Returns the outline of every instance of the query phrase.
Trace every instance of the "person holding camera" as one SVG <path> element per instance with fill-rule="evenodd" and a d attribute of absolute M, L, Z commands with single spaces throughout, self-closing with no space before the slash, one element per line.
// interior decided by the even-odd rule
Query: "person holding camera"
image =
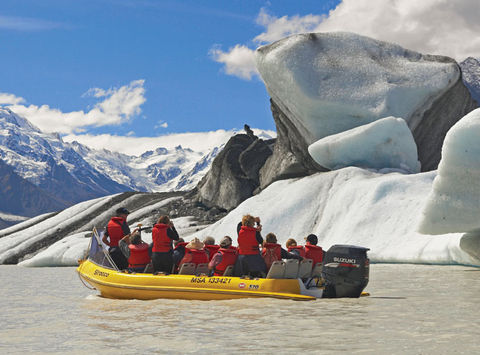
<path fill-rule="evenodd" d="M 251 277 L 265 277 L 266 273 L 266 265 L 264 260 L 260 253 L 259 245 L 263 244 L 263 239 L 261 235 L 262 225 L 261 227 L 260 218 L 248 214 L 242 217 L 242 221 L 237 225 L 238 240 L 238 257 L 234 269 L 234 276 L 240 276 L 247 275 Z"/>
<path fill-rule="evenodd" d="M 111 218 L 108 223 L 105 229 L 105 232 L 102 238 L 103 243 L 109 247 L 109 254 L 115 264 L 119 270 L 127 269 L 128 265 L 128 259 L 124 256 L 119 247 L 119 242 L 122 238 L 131 236 L 139 233 L 138 229 L 135 229 L 132 233 L 126 221 L 127 217 L 130 212 L 126 208 L 122 207 L 116 210 L 116 215 Z"/>

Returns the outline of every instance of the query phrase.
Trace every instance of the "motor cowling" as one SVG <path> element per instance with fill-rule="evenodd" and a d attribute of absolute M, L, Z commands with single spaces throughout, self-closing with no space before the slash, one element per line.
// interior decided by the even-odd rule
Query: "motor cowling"
<path fill-rule="evenodd" d="M 350 245 L 333 245 L 325 254 L 323 262 L 322 272 L 322 276 L 325 281 L 325 289 L 322 297 L 329 298 L 350 297 L 352 298 L 359 297 L 367 285 L 369 280 L 369 261 L 367 254 L 368 248 Z"/>

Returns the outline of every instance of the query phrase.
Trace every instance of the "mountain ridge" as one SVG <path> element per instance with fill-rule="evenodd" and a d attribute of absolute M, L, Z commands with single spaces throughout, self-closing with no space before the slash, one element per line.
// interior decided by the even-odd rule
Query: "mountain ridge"
<path fill-rule="evenodd" d="M 10 176 L 10 190 L 19 193 L 20 186 L 30 186 L 27 190 L 32 192 L 32 201 L 28 202 L 28 195 L 21 195 L 22 205 L 14 205 L 4 202 L 0 203 L 0 213 L 31 217 L 39 214 L 61 209 L 79 202 L 99 197 L 128 191 L 151 192 L 185 191 L 192 190 L 206 173 L 216 155 L 222 150 L 226 142 L 236 131 L 221 132 L 225 142 L 220 145 L 198 150 L 183 147 L 180 144 L 173 148 L 158 147 L 137 156 L 110 151 L 106 149 L 96 150 L 75 141 L 65 143 L 60 135 L 43 132 L 26 119 L 7 108 L 0 107 L 0 160 L 4 166 L 12 168 L 6 175 Z M 3 221 L 1 226 L 5 227 L 14 223 Z M 48 197 L 52 200 L 51 204 L 42 201 Z M 269 137 L 265 131 L 261 133 Z"/>

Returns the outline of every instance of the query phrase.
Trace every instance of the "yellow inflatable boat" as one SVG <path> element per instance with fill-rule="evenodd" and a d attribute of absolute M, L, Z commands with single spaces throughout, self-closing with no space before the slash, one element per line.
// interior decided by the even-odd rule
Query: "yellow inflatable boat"
<path fill-rule="evenodd" d="M 78 272 L 81 278 L 100 292 L 103 297 L 122 299 L 141 299 L 145 300 L 163 298 L 169 298 L 199 300 L 213 300 L 255 297 L 268 297 L 301 300 L 314 300 L 316 296 L 303 294 L 301 287 L 302 282 L 297 279 L 245 279 L 237 277 L 210 277 L 203 275 L 180 275 L 176 274 L 164 275 L 157 275 L 141 273 L 131 274 L 118 271 L 100 266 L 89 260 L 85 260 L 78 268 Z"/>
<path fill-rule="evenodd" d="M 117 270 L 107 251 L 102 244 L 99 234 L 94 229 L 87 259 L 81 261 L 77 271 L 82 281 L 100 292 L 103 297 L 119 299 L 139 299 L 146 300 L 164 298 L 199 300 L 214 300 L 259 297 L 266 297 L 297 300 L 311 300 L 327 296 L 321 278 L 318 273 L 302 280 L 299 275 L 298 263 L 293 278 L 291 271 L 286 263 L 282 261 L 276 262 L 276 272 L 273 266 L 266 278 L 244 278 L 229 276 L 208 276 L 204 273 L 187 275 L 183 274 L 169 274 L 129 273 L 125 271 Z M 357 295 L 344 295 L 344 297 L 359 297 L 364 286 Z M 332 297 L 342 297 L 340 294 Z"/>

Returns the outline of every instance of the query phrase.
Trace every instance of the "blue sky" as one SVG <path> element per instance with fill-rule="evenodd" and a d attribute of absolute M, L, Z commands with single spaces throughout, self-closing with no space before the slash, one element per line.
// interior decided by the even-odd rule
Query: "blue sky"
<path fill-rule="evenodd" d="M 265 7 L 269 12 L 281 15 L 326 12 L 336 3 L 332 1 L 305 1 L 300 8 L 292 1 L 273 2 L 259 1 L 156 1 L 128 0 L 54 1 L 1 0 L 0 39 L 2 46 L 1 67 L 9 69 L 0 71 L 0 90 L 24 98 L 27 104 L 47 105 L 65 112 L 86 110 L 98 100 L 84 95 L 91 88 L 117 88 L 139 79 L 144 80 L 145 102 L 141 107 L 141 113 L 128 124 L 101 127 L 88 131 L 98 133 L 126 134 L 132 130 L 138 136 L 149 136 L 161 133 L 239 128 L 246 122 L 258 128 L 274 129 L 274 123 L 270 113 L 268 98 L 264 85 L 259 79 L 245 80 L 225 74 L 220 63 L 213 61 L 210 51 L 215 46 L 226 49 L 238 43 L 247 42 L 263 30 L 255 22 L 260 10 Z M 161 127 L 159 123 L 167 123 L 169 127 Z"/>
<path fill-rule="evenodd" d="M 478 18 L 480 14 L 478 3 L 467 0 L 458 0 L 453 6 L 442 0 L 430 0 L 423 3 L 407 0 L 334 0 L 278 1 L 240 0 L 224 1 L 84 0 L 1 0 L 0 5 L 0 42 L 2 46 L 0 81 L 0 103 L 23 115 L 45 131 L 57 131 L 75 138 L 88 137 L 92 140 L 100 134 L 120 137 L 153 137 L 171 133 L 209 131 L 220 129 L 242 128 L 245 122 L 256 128 L 275 130 L 269 106 L 269 96 L 252 63 L 254 49 L 291 34 L 312 31 L 331 31 L 346 30 L 398 43 L 408 48 L 434 54 L 446 54 L 460 60 L 469 55 L 480 56 L 480 47 Z M 469 37 L 468 44 L 458 41 L 459 35 Z"/>

